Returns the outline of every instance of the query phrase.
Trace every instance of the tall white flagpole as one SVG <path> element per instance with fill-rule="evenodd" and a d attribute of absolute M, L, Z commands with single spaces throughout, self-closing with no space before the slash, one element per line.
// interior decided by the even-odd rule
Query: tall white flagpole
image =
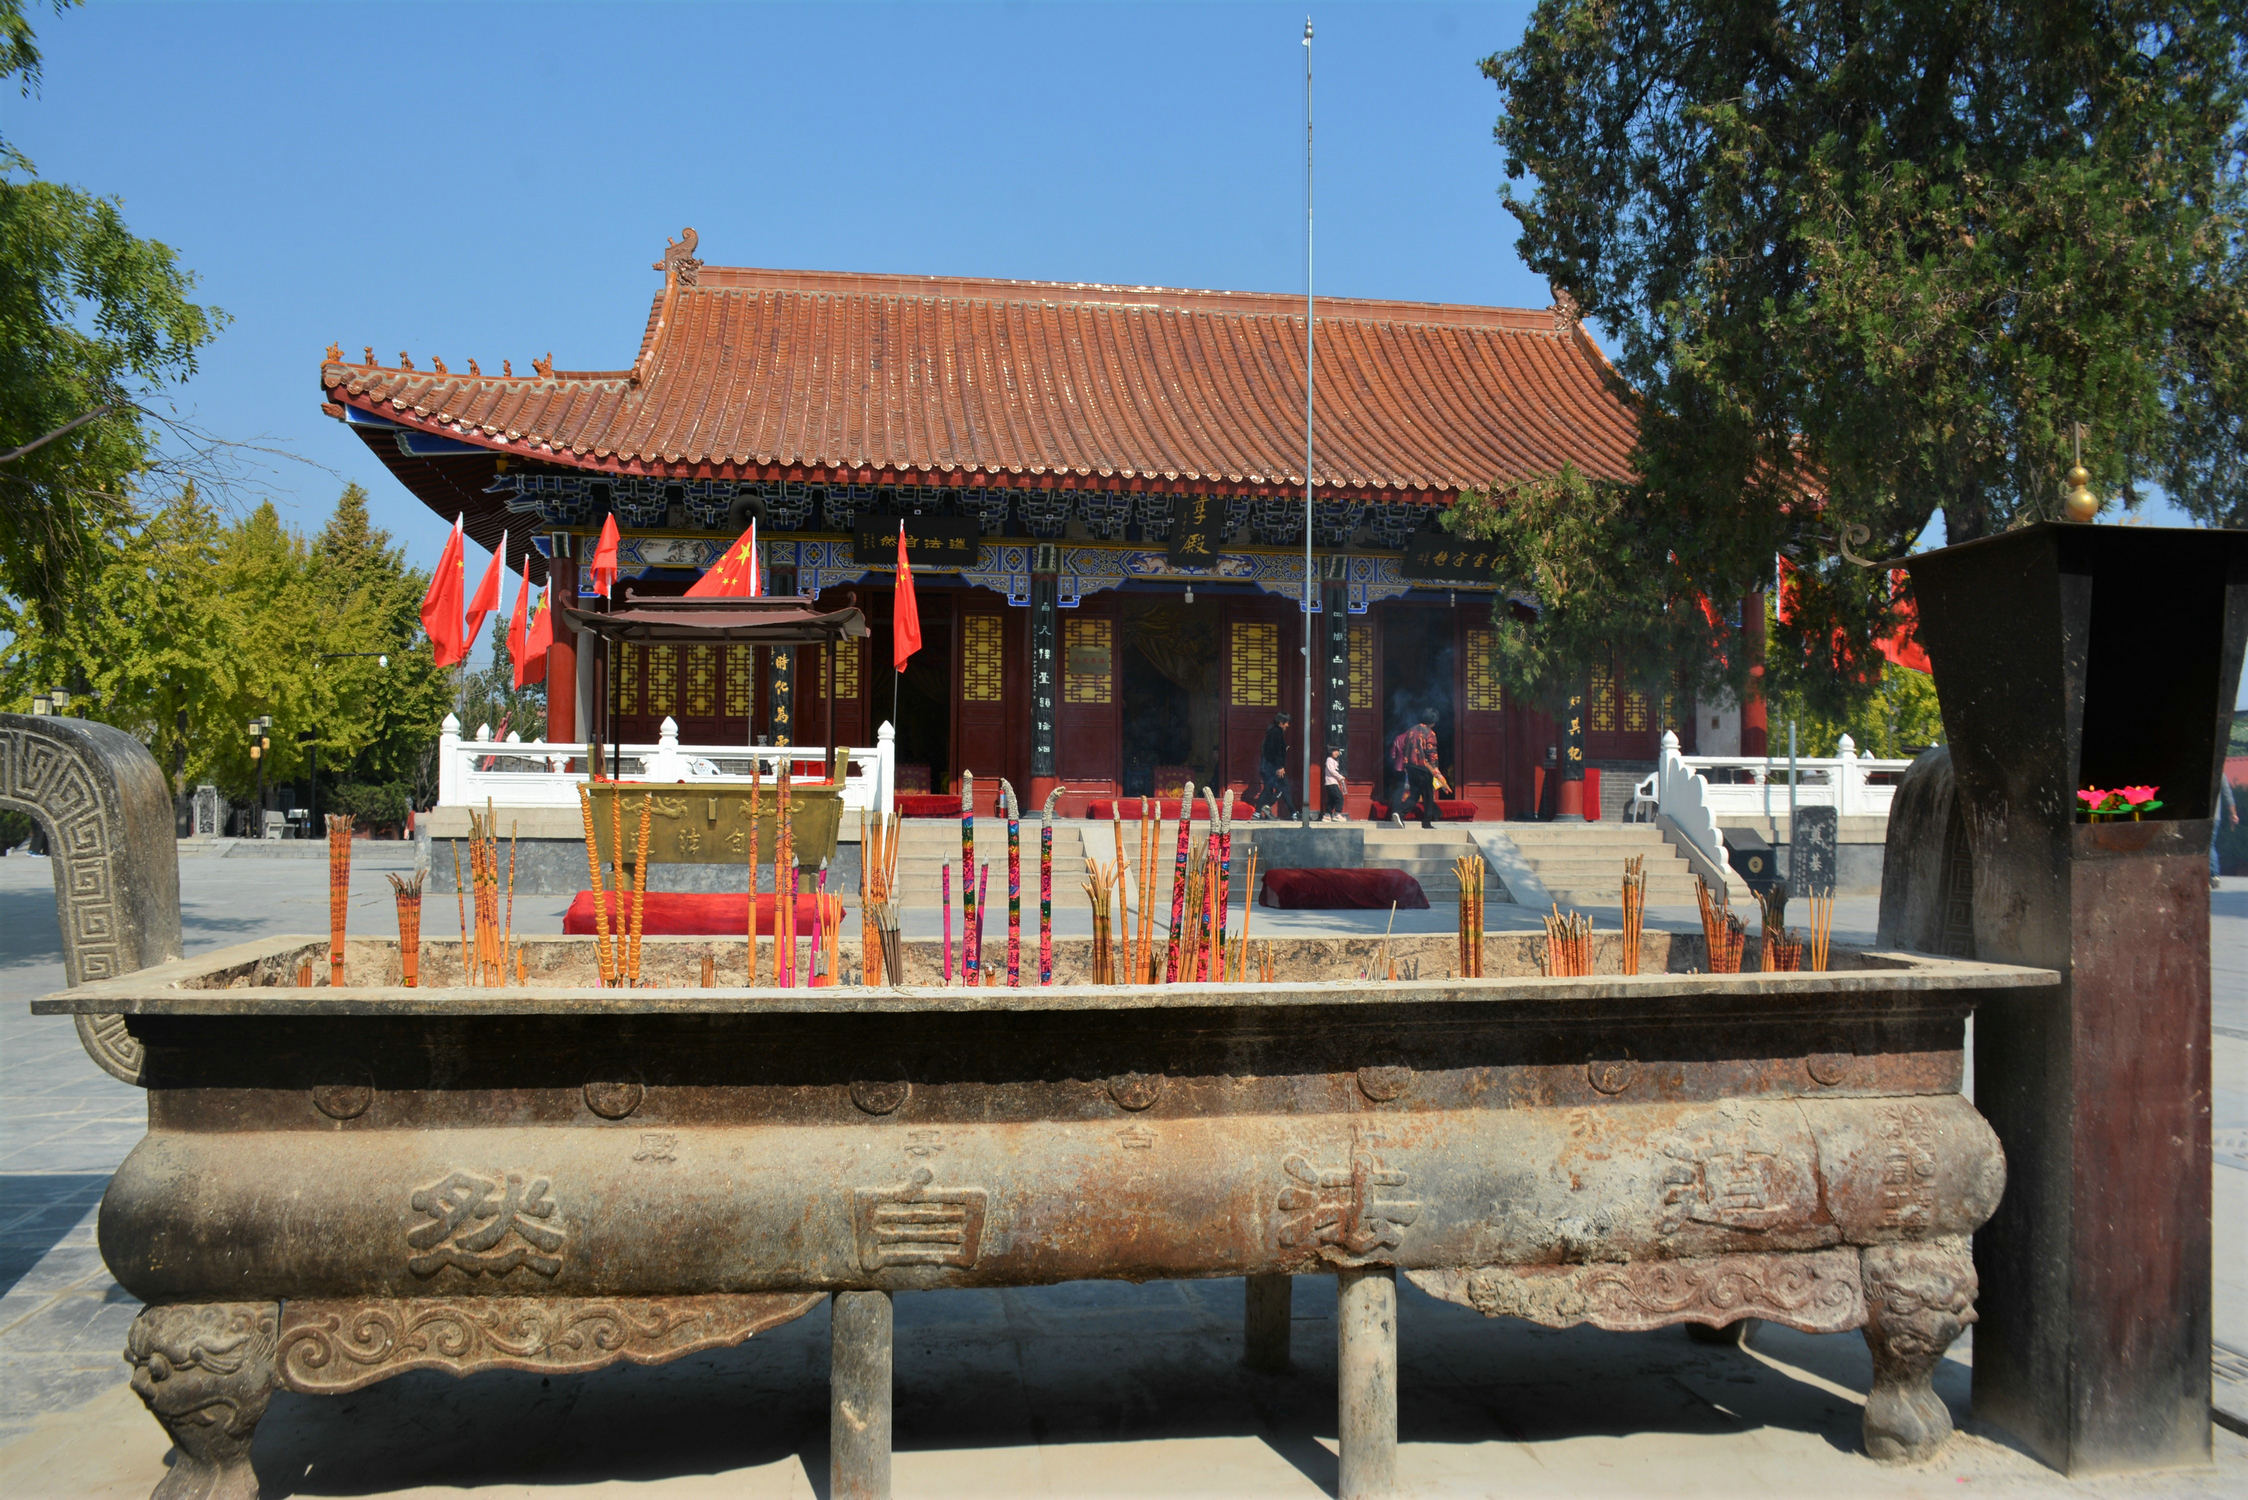
<path fill-rule="evenodd" d="M 1313 300 L 1313 205 L 1312 22 L 1308 16 L 1304 27 L 1306 130 L 1306 366 L 1304 512 L 1304 558 L 1301 645 L 1303 660 L 1303 688 L 1300 732 L 1303 745 L 1303 778 L 1296 790 L 1300 816 L 1305 827 L 1313 823 L 1313 726 L 1320 718 L 1314 714 L 1313 687 L 1314 602 L 1313 513 L 1315 307 Z"/>

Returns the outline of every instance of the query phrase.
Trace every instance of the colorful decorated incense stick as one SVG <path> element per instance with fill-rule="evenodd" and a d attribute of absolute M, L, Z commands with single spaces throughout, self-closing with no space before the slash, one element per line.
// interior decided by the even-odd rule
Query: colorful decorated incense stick
<path fill-rule="evenodd" d="M 609 936 L 602 895 L 603 883 L 599 857 L 593 801 L 588 785 L 581 783 L 577 789 L 580 800 L 589 870 L 589 893 L 593 898 L 595 911 L 597 963 L 602 984 L 609 983 L 611 967 Z M 751 982 L 755 981 L 753 948 Z"/>
<path fill-rule="evenodd" d="M 1007 921 L 1006 978 L 1008 987 L 1020 987 L 1021 936 L 1020 918 L 1021 892 L 1019 807 L 1010 783 L 1000 778 L 1000 798 L 1006 821 L 1008 914 Z"/>
<path fill-rule="evenodd" d="M 942 913 L 943 927 L 943 982 L 946 987 L 952 986 L 954 976 L 953 953 L 953 909 L 951 883 L 951 867 L 947 864 L 940 867 L 943 909 Z"/>
<path fill-rule="evenodd" d="M 1194 788 L 1190 780 L 1184 786 L 1173 875 L 1170 922 L 1166 945 L 1164 983 L 1175 983 L 1178 979 L 1182 927 L 1188 890 L 1189 860 Z"/>
<path fill-rule="evenodd" d="M 760 760 L 753 754 L 750 760 L 749 826 L 747 840 L 748 876 L 748 908 L 746 928 L 747 954 L 747 984 L 752 987 L 757 986 L 759 957 L 758 916 L 760 873 L 759 855 L 760 817 Z"/>
<path fill-rule="evenodd" d="M 990 909 L 988 889 L 991 866 L 988 860 L 979 867 L 973 951 L 977 961 L 977 973 L 983 987 L 992 987 L 993 975 L 986 971 L 981 961 L 985 945 L 986 925 Z"/>
<path fill-rule="evenodd" d="M 962 926 L 964 943 L 962 969 L 962 982 L 973 987 L 977 983 L 981 966 L 981 948 L 975 885 L 973 774 L 964 770 L 961 780 L 962 817 Z"/>
<path fill-rule="evenodd" d="M 796 970 L 795 897 L 799 887 L 790 792 L 793 779 L 793 756 L 784 751 L 776 770 L 776 803 L 775 874 L 776 894 L 775 917 L 775 985 L 781 988 L 795 988 Z"/>
<path fill-rule="evenodd" d="M 1233 791 L 1229 788 L 1224 791 L 1217 813 L 1214 839 L 1217 888 L 1215 906 L 1217 920 L 1214 955 L 1216 961 L 1213 977 L 1222 983 L 1227 977 L 1226 958 L 1229 952 L 1225 931 L 1230 912 L 1230 863 L 1233 835 Z"/>
<path fill-rule="evenodd" d="M 1040 986 L 1048 986 L 1052 984 L 1053 958 L 1051 919 L 1052 881 L 1053 816 L 1058 798 L 1066 789 L 1058 784 L 1049 794 L 1042 810 L 1040 836 L 1039 972 Z"/>
<path fill-rule="evenodd" d="M 424 878 L 418 870 L 409 881 L 392 874 L 387 877 L 394 888 L 398 926 L 402 984 L 406 988 L 417 987 L 420 951 L 420 925 Z"/>
<path fill-rule="evenodd" d="M 328 842 L 331 930 L 330 960 L 331 986 L 341 986 L 343 982 L 351 853 L 352 816 L 346 814 L 330 814 L 325 818 Z"/>

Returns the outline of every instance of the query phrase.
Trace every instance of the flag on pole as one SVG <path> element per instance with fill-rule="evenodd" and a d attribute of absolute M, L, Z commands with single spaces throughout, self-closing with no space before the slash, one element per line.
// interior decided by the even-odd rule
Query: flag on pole
<path fill-rule="evenodd" d="M 499 611 L 506 542 L 504 530 L 499 547 L 494 553 L 474 595 L 467 601 L 463 643 L 463 656 L 471 649 L 486 618 Z"/>
<path fill-rule="evenodd" d="M 594 592 L 605 599 L 613 589 L 617 579 L 619 536 L 613 513 L 605 519 L 590 566 L 591 581 Z"/>
<path fill-rule="evenodd" d="M 526 682 L 542 682 L 546 680 L 548 658 L 553 638 L 551 588 L 541 595 L 530 624 L 525 654 L 520 658 Z"/>
<path fill-rule="evenodd" d="M 900 522 L 893 615 L 894 649 L 894 668 L 900 672 L 904 670 L 911 655 L 922 647 L 922 637 L 915 593 L 907 554 L 905 526 Z"/>
<path fill-rule="evenodd" d="M 763 592 L 755 524 L 754 519 L 749 528 L 686 593 L 686 597 L 761 597 Z"/>
<path fill-rule="evenodd" d="M 457 518 L 420 607 L 420 619 L 431 642 L 435 665 L 440 668 L 453 666 L 466 656 L 466 640 L 462 627 L 462 604 L 464 587 L 463 518 Z"/>
<path fill-rule="evenodd" d="M 539 630 L 548 625 L 543 599 L 534 624 L 529 605 L 531 586 L 527 554 L 515 600 L 509 632 L 509 649 L 514 671 L 514 685 L 518 690 L 532 682 L 544 682 L 546 649 L 551 640 L 551 629 L 547 628 L 545 639 L 540 639 Z"/>

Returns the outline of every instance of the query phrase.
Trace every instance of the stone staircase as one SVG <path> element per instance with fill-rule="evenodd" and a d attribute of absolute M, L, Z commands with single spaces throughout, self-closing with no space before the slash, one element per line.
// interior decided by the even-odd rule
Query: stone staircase
<path fill-rule="evenodd" d="M 1397 869 L 1415 877 L 1431 901 L 1458 899 L 1460 888 L 1454 860 L 1480 852 L 1474 838 L 1464 830 L 1454 831 L 1457 825 L 1443 825 L 1431 830 L 1374 825 L 1365 825 L 1363 867 Z"/>
<path fill-rule="evenodd" d="M 1695 877 L 1683 854 L 1666 842 L 1653 823 L 1593 823 L 1508 822 L 1501 835 L 1511 841 L 1549 897 L 1565 906 L 1620 905 L 1624 862 L 1633 855 L 1644 855 L 1649 905 L 1696 904 Z"/>
<path fill-rule="evenodd" d="M 951 867 L 956 905 L 959 901 L 960 824 L 954 819 L 905 819 L 901 825 L 898 871 L 900 893 L 910 905 L 934 907 L 941 899 L 941 870 Z M 1084 903 L 1085 851 L 1082 826 L 1058 821 L 1054 824 L 1053 885 L 1057 907 L 1066 899 L 1081 907 Z M 975 857 L 978 865 L 991 864 L 990 900 L 1004 902 L 1006 875 L 1006 820 L 980 817 L 975 822 Z M 1038 887 L 1039 823 L 1033 816 L 1020 824 L 1023 896 L 1034 912 Z"/>

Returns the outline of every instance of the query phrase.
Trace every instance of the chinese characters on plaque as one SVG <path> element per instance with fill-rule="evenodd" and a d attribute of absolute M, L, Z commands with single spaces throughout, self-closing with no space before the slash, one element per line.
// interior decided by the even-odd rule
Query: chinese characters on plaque
<path fill-rule="evenodd" d="M 1493 582 L 1497 564 L 1497 550 L 1494 544 L 1456 537 L 1445 533 L 1423 531 L 1409 537 L 1399 567 L 1405 577 L 1423 581 L 1489 584 Z"/>
<path fill-rule="evenodd" d="M 908 563 L 913 567 L 943 570 L 974 568 L 980 556 L 980 523 L 972 517 L 924 516 L 862 516 L 855 531 L 854 549 L 860 566 L 879 569 L 894 568 L 900 527 L 905 528 Z"/>
<path fill-rule="evenodd" d="M 1186 566 L 1205 567 L 1214 566 L 1218 560 L 1226 511 L 1225 498 L 1205 495 L 1177 496 L 1166 558 L 1172 567 Z"/>

